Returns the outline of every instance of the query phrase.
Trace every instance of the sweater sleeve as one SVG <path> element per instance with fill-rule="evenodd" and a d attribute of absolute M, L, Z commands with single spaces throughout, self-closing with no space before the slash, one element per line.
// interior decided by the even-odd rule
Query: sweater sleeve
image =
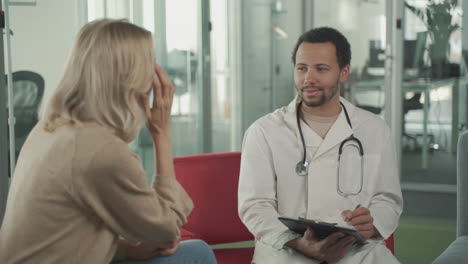
<path fill-rule="evenodd" d="M 179 227 L 185 224 L 188 216 L 193 206 L 191 199 L 175 178 L 159 176 L 155 178 L 152 189 L 148 184 L 146 174 L 136 154 L 134 154 L 124 142 L 111 142 L 102 146 L 92 157 L 88 165 L 85 169 L 74 168 L 73 179 L 75 193 L 83 206 L 90 214 L 106 225 L 114 232 L 126 239 L 132 241 L 146 241 L 163 242 L 175 240 L 179 237 Z"/>

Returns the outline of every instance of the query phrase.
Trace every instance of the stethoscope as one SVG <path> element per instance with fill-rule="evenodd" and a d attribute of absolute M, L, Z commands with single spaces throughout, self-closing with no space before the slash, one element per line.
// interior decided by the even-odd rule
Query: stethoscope
<path fill-rule="evenodd" d="M 355 137 L 353 133 L 349 137 L 342 141 L 339 147 L 338 157 L 337 178 L 337 191 L 341 196 L 355 195 L 359 194 L 362 190 L 364 177 L 363 172 L 364 167 L 363 160 L 363 156 L 364 152 L 360 140 Z M 358 191 L 344 192 L 341 190 L 339 172 L 341 156 L 344 147 L 347 142 L 354 142 L 357 144 L 347 144 L 356 148 L 357 148 L 360 156 L 361 164 L 361 168 L 360 187 Z M 303 150 L 303 159 L 297 163 L 296 167 L 296 171 L 297 175 L 302 176 L 308 176 L 308 167 L 306 147 L 300 121 L 300 108 L 302 104 L 302 100 L 298 105 L 296 110 L 296 114 L 297 124 L 299 132 L 301 139 Z M 347 121 L 347 122 L 352 130 L 353 128 L 346 108 L 342 102 L 340 102 L 341 106 L 344 111 Z"/>

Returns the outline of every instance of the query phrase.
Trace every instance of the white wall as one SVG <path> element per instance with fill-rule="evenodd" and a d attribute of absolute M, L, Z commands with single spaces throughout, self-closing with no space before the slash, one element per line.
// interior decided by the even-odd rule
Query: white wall
<path fill-rule="evenodd" d="M 36 6 L 9 6 L 10 27 L 15 34 L 11 37 L 12 71 L 24 70 L 28 70 L 36 72 L 42 75 L 45 81 L 45 95 L 49 94 L 52 89 L 56 87 L 60 77 L 77 31 L 76 20 L 76 2 L 69 0 L 37 0 Z"/>

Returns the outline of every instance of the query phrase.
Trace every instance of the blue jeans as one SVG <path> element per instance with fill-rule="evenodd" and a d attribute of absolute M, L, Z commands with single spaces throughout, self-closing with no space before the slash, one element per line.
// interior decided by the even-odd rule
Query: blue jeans
<path fill-rule="evenodd" d="M 144 260 L 137 260 L 125 261 L 113 262 L 113 264 L 217 264 L 213 251 L 208 244 L 201 240 L 192 240 L 182 241 L 179 248 L 173 255 L 167 256 L 156 257 L 152 259 Z"/>

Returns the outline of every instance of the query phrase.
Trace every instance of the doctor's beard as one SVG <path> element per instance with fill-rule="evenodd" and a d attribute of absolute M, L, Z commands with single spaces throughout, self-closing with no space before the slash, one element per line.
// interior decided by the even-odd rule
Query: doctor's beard
<path fill-rule="evenodd" d="M 327 95 L 324 88 L 322 87 L 313 86 L 309 86 L 301 87 L 298 91 L 300 99 L 301 99 L 306 106 L 311 107 L 316 107 L 324 105 L 324 104 L 332 99 L 336 94 L 339 90 L 338 88 L 339 82 L 337 82 L 330 90 L 331 94 Z M 320 90 L 321 94 L 317 101 L 308 101 L 304 95 L 306 89 L 315 89 Z"/>

